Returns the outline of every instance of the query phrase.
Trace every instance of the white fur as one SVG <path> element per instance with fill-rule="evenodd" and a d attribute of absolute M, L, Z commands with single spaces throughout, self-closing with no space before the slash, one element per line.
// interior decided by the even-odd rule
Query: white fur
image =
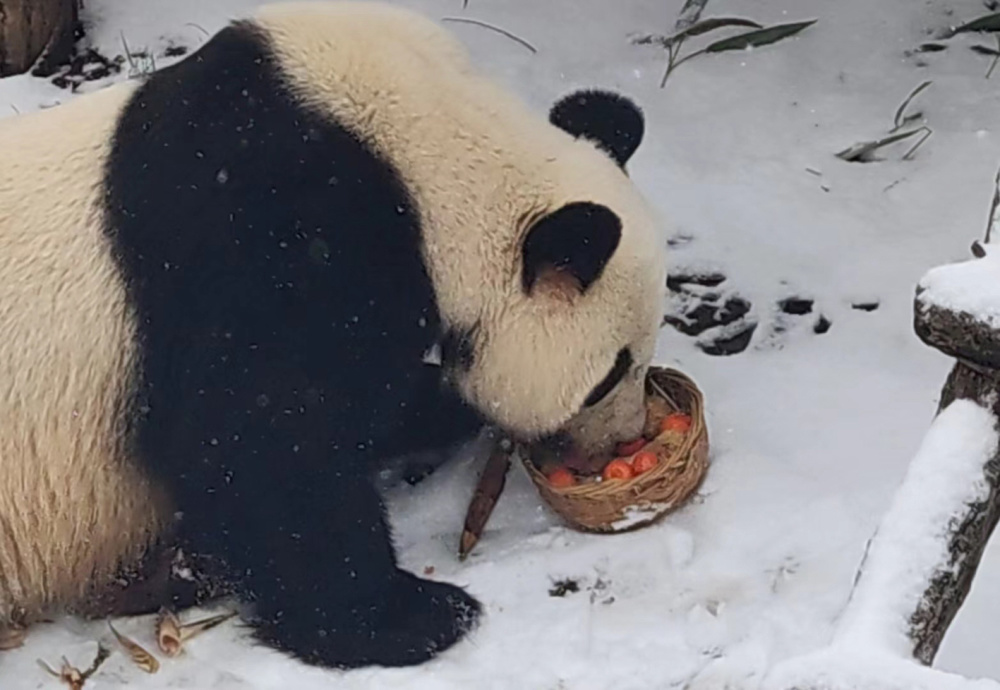
<path fill-rule="evenodd" d="M 86 595 L 88 585 L 106 579 L 122 559 L 135 556 L 158 529 L 152 490 L 122 451 L 115 406 L 129 382 L 133 364 L 132 330 L 123 291 L 101 229 L 98 199 L 103 163 L 115 119 L 132 87 L 120 85 L 37 114 L 0 121 L 0 287 L 0 626 L 29 622 L 48 609 L 71 605 Z"/>

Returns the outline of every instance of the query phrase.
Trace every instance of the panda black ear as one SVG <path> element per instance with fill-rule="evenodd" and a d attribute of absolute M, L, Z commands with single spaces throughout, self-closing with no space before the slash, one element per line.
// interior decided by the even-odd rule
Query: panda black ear
<path fill-rule="evenodd" d="M 542 218 L 529 229 L 522 246 L 522 286 L 526 294 L 532 294 L 541 287 L 550 288 L 562 293 L 583 294 L 599 277 L 620 243 L 621 223 L 617 215 L 605 206 L 587 202 L 577 202 L 569 204 Z"/>
<path fill-rule="evenodd" d="M 611 92 L 598 90 L 582 90 L 564 97 L 551 108 L 549 115 L 550 123 L 576 137 L 584 137 L 593 141 L 611 156 L 623 169 L 640 144 L 644 134 L 644 117 L 638 106 L 626 97 Z"/>

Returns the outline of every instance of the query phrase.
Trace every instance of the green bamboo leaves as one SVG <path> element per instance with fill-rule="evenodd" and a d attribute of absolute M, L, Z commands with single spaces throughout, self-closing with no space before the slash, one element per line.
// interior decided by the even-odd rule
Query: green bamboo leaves
<path fill-rule="evenodd" d="M 689 37 L 697 36 L 714 30 L 720 28 L 731 26 L 741 26 L 759 28 L 763 27 L 754 21 L 741 18 L 733 18 L 721 17 L 719 18 L 711 18 L 697 22 L 669 37 L 664 38 L 661 43 L 665 48 L 671 45 Z"/>
<path fill-rule="evenodd" d="M 633 39 L 634 44 L 656 44 L 667 50 L 668 56 L 668 63 L 659 87 L 664 87 L 669 76 L 683 63 L 699 55 L 747 49 L 772 44 L 795 35 L 814 24 L 818 20 L 812 20 L 774 25 L 767 28 L 753 20 L 736 17 L 713 17 L 701 20 L 700 14 L 708 0 L 688 0 L 675 27 L 675 33 L 669 36 L 657 35 L 646 35 Z M 721 29 L 734 27 L 751 28 L 752 30 L 737 34 L 711 43 L 705 47 L 681 57 L 680 52 L 681 46 L 686 40 Z"/>
<path fill-rule="evenodd" d="M 742 34 L 718 41 L 705 48 L 703 52 L 714 53 L 730 50 L 739 50 L 771 44 L 794 35 L 814 24 L 818 20 L 810 20 L 806 21 L 790 23 L 777 25 Z"/>

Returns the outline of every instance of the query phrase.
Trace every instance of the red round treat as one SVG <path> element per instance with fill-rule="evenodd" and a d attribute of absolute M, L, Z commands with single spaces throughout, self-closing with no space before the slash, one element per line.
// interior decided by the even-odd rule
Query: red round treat
<path fill-rule="evenodd" d="M 547 479 L 550 485 L 556 488 L 564 488 L 572 486 L 576 483 L 576 478 L 566 467 L 558 467 L 547 474 Z"/>
<path fill-rule="evenodd" d="M 632 466 L 624 458 L 617 458 L 608 463 L 602 473 L 603 480 L 611 480 L 615 479 L 622 480 L 626 480 L 632 478 L 633 474 Z"/>
<path fill-rule="evenodd" d="M 656 454 L 650 451 L 644 451 L 636 454 L 632 461 L 632 468 L 635 475 L 643 474 L 654 468 L 658 463 L 658 458 Z"/>
<path fill-rule="evenodd" d="M 660 428 L 660 432 L 675 431 L 685 433 L 690 429 L 692 419 L 689 415 L 681 413 L 674 413 L 667 416 L 661 421 Z"/>
<path fill-rule="evenodd" d="M 641 437 L 632 441 L 621 443 L 616 446 L 616 453 L 618 456 L 625 457 L 631 456 L 643 449 L 648 441 Z"/>

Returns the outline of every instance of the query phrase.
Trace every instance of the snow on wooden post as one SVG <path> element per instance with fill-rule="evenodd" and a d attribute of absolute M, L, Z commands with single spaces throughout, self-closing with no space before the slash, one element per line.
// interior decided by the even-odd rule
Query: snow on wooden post
<path fill-rule="evenodd" d="M 991 422 L 996 428 L 1000 419 L 1000 250 L 994 245 L 976 245 L 980 257 L 967 262 L 934 268 L 919 282 L 915 306 L 915 331 L 924 342 L 958 359 L 942 390 L 939 414 L 963 399 L 975 403 L 991 413 Z M 975 481 L 982 487 L 978 496 L 969 500 L 963 511 L 955 513 L 948 525 L 949 564 L 934 576 L 911 622 L 916 658 L 927 664 L 931 663 L 950 623 L 967 596 L 984 550 L 1000 516 L 1000 448 L 995 445 L 982 463 Z"/>
<path fill-rule="evenodd" d="M 72 50 L 78 15 L 78 0 L 0 0 L 0 77 L 23 73 L 34 67 L 33 73 L 39 76 L 47 76 L 53 73 L 57 64 L 68 58 Z"/>
<path fill-rule="evenodd" d="M 994 472 L 988 478 L 984 470 L 996 457 L 998 439 L 993 412 L 969 400 L 957 400 L 941 411 L 925 438 L 871 543 L 858 573 L 856 585 L 838 625 L 834 642 L 847 647 L 885 650 L 900 658 L 912 657 L 929 666 L 948 627 L 966 595 L 983 546 L 968 527 L 980 524 L 990 499 L 994 497 Z"/>
<path fill-rule="evenodd" d="M 924 342 L 958 359 L 943 388 L 938 413 L 862 560 L 851 596 L 839 620 L 829 647 L 779 664 L 769 674 L 763 686 L 771 690 L 835 690 L 1000 689 L 1000 683 L 990 680 L 973 680 L 929 668 L 950 625 L 968 593 L 983 552 L 1000 515 L 1000 265 L 1000 247 L 994 247 L 995 255 L 977 245 L 979 260 L 931 269 L 919 283 L 915 305 L 915 331 Z"/>

